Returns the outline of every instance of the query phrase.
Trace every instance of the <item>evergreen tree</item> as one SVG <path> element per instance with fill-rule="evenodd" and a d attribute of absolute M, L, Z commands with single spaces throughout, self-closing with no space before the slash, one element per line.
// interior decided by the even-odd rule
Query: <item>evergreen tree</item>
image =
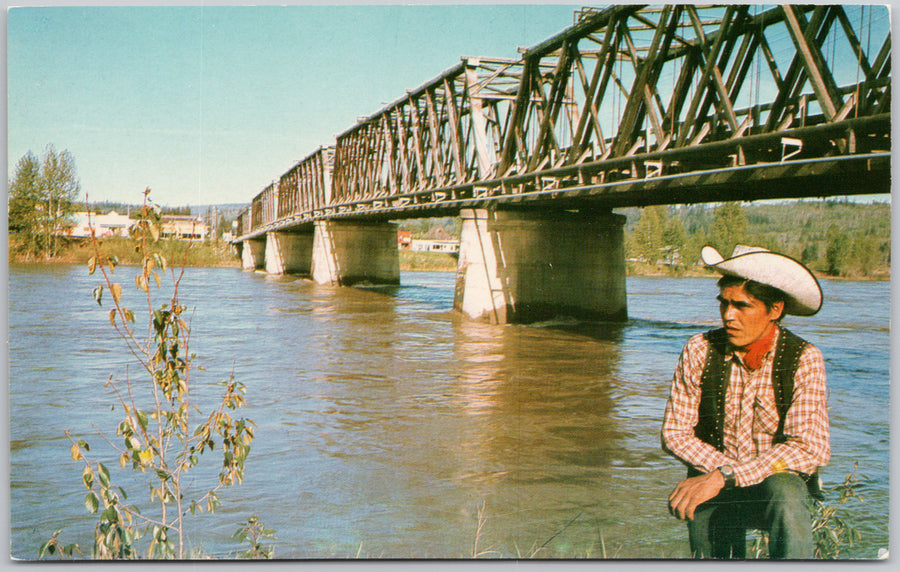
<path fill-rule="evenodd" d="M 687 241 L 687 233 L 680 219 L 676 216 L 672 216 L 667 220 L 663 235 L 663 241 L 666 247 L 669 247 L 673 253 L 677 253 L 681 263 L 685 263 L 685 255 L 684 251 Z"/>
<path fill-rule="evenodd" d="M 826 260 L 827 272 L 832 275 L 841 276 L 847 269 L 847 264 L 850 258 L 850 247 L 847 234 L 835 224 L 831 224 L 826 233 Z"/>
<path fill-rule="evenodd" d="M 868 276 L 875 267 L 878 256 L 878 245 L 876 239 L 868 234 L 854 237 L 853 244 L 852 254 L 856 269 L 862 276 Z"/>
<path fill-rule="evenodd" d="M 807 242 L 803 249 L 801 257 L 801 262 L 809 266 L 817 262 L 819 258 L 819 253 L 818 244 L 811 242 Z"/>
<path fill-rule="evenodd" d="M 664 235 L 668 216 L 664 206 L 652 206 L 644 208 L 631 235 L 633 248 L 633 253 L 642 258 L 650 264 L 654 264 L 660 257 L 660 249 L 664 247 Z"/>
<path fill-rule="evenodd" d="M 725 257 L 729 256 L 737 244 L 747 244 L 748 219 L 744 210 L 738 202 L 729 202 L 721 205 L 715 209 L 710 240 L 715 248 Z"/>
<path fill-rule="evenodd" d="M 40 186 L 40 163 L 37 157 L 30 151 L 17 162 L 14 178 L 9 184 L 8 231 L 20 235 L 25 241 L 24 247 L 30 255 L 36 255 L 40 252 L 42 236 L 40 232 L 40 221 L 42 217 L 42 206 Z"/>

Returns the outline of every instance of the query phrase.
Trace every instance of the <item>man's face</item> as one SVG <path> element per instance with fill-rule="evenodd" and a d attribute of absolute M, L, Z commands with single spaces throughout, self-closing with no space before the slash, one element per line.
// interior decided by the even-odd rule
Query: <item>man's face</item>
<path fill-rule="evenodd" d="M 769 325 L 780 317 L 783 310 L 783 302 L 775 302 L 771 310 L 767 309 L 764 303 L 747 292 L 743 284 L 725 287 L 721 289 L 718 299 L 720 303 L 720 313 L 728 338 L 732 345 L 738 348 L 744 348 L 759 339 L 767 332 Z"/>

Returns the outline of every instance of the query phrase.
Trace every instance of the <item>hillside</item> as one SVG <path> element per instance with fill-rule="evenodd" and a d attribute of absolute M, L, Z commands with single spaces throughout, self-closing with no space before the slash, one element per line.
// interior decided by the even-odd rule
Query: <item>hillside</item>
<path fill-rule="evenodd" d="M 626 216 L 626 256 L 631 260 L 653 265 L 657 264 L 689 266 L 696 262 L 701 247 L 706 244 L 714 245 L 726 256 L 737 243 L 761 246 L 789 255 L 803 262 L 821 274 L 849 277 L 888 277 L 890 272 L 891 228 L 891 206 L 889 202 L 862 203 L 831 199 L 764 203 L 654 207 L 617 210 Z"/>

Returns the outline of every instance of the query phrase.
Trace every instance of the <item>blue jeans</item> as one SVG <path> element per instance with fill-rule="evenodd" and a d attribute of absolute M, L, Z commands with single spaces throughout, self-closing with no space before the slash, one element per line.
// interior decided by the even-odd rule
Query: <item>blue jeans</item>
<path fill-rule="evenodd" d="M 760 484 L 726 490 L 716 497 L 702 504 L 696 509 L 693 521 L 688 521 L 689 537 L 692 555 L 697 558 L 746 558 L 746 529 L 761 529 L 769 532 L 769 554 L 771 558 L 798 559 L 811 559 L 813 555 L 813 544 L 811 518 L 811 499 L 804 479 L 793 473 L 774 473 Z"/>

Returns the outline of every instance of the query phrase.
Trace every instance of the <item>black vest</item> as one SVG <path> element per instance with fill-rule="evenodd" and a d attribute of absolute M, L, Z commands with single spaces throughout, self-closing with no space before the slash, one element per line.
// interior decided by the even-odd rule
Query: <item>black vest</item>
<path fill-rule="evenodd" d="M 725 356 L 728 351 L 728 342 L 724 327 L 704 333 L 705 337 L 709 343 L 709 349 L 701 378 L 701 393 L 698 422 L 694 428 L 695 434 L 702 441 L 714 447 L 720 452 L 724 451 L 723 430 L 725 411 L 725 396 L 732 365 L 731 361 L 725 362 Z M 774 439 L 775 444 L 786 441 L 784 434 L 784 423 L 786 414 L 793 398 L 794 379 L 798 366 L 800 356 L 807 342 L 779 325 L 780 333 L 776 346 L 772 374 L 772 378 L 779 423 Z"/>

